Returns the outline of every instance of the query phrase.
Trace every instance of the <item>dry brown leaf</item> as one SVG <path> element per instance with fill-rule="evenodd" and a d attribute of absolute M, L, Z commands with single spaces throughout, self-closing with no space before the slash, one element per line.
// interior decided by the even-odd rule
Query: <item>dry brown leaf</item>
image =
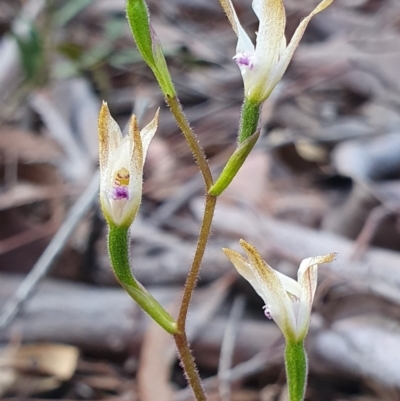
<path fill-rule="evenodd" d="M 7 348 L 0 353 L 0 377 L 2 377 L 0 384 L 0 394 L 4 394 L 9 392 L 36 393 L 48 391 L 58 388 L 62 382 L 70 379 L 75 372 L 79 355 L 79 350 L 75 347 L 66 345 L 45 343 L 23 345 L 17 348 Z"/>
<path fill-rule="evenodd" d="M 13 363 L 14 367 L 20 370 L 26 370 L 48 375 L 53 376 L 59 380 L 66 381 L 70 379 L 74 373 L 77 365 L 79 355 L 79 351 L 76 347 L 62 344 L 40 343 L 38 344 L 30 344 L 19 347 L 13 357 Z"/>

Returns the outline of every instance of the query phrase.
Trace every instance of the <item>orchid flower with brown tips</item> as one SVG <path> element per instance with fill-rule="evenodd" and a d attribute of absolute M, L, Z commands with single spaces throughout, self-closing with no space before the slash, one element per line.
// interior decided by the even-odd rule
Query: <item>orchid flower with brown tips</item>
<path fill-rule="evenodd" d="M 303 260 L 300 264 L 297 281 L 271 268 L 262 258 L 256 248 L 243 240 L 239 240 L 241 245 L 246 254 L 247 259 L 237 252 L 233 250 L 224 248 L 223 251 L 233 264 L 237 270 L 252 286 L 265 303 L 266 312 L 266 316 L 273 319 L 279 327 L 286 339 L 298 342 L 304 340 L 309 328 L 312 306 L 317 284 L 317 272 L 319 264 L 332 262 L 336 254 L 332 253 L 327 255 L 311 257 Z"/>
<path fill-rule="evenodd" d="M 98 121 L 99 147 L 100 185 L 100 202 L 105 217 L 108 223 L 116 226 L 129 227 L 136 216 L 142 199 L 143 166 L 149 145 L 157 129 L 159 112 L 157 111 L 155 117 L 147 126 L 140 131 L 135 114 L 132 116 L 129 126 L 129 133 L 124 138 L 118 125 L 110 114 L 107 104 L 103 102 Z"/>
<path fill-rule="evenodd" d="M 303 19 L 297 28 L 288 45 L 285 37 L 286 15 L 283 0 L 253 0 L 252 7 L 259 21 L 259 26 L 255 46 L 240 23 L 231 0 L 219 0 L 238 38 L 235 59 L 241 71 L 243 78 L 246 98 L 259 104 L 266 100 L 282 77 L 286 70 L 311 18 L 331 4 L 334 0 L 323 0 L 308 16 Z"/>

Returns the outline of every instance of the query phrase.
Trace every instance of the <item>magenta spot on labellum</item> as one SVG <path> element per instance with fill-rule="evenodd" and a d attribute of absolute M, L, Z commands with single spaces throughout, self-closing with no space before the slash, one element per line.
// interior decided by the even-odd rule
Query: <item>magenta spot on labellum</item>
<path fill-rule="evenodd" d="M 128 188 L 125 186 L 116 186 L 118 187 L 114 187 L 111 193 L 111 196 L 113 200 L 118 200 L 129 199 L 129 195 Z"/>
<path fill-rule="evenodd" d="M 252 59 L 253 59 L 252 55 L 245 53 L 238 53 L 238 54 L 233 57 L 233 58 L 239 66 L 240 67 L 245 66 L 249 68 L 251 71 L 253 68 L 253 63 Z"/>
<path fill-rule="evenodd" d="M 269 308 L 266 306 L 264 306 L 264 312 L 265 316 L 269 319 L 272 320 L 272 316 L 271 316 Z"/>

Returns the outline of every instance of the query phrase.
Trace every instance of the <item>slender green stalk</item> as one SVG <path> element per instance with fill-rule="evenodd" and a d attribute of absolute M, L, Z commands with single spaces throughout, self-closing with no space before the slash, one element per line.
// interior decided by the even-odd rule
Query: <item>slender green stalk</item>
<path fill-rule="evenodd" d="M 197 138 L 195 134 L 191 128 L 185 116 L 180 103 L 177 97 L 165 96 L 166 103 L 167 103 L 178 125 L 181 130 L 197 164 L 203 176 L 205 183 L 207 192 L 213 183 L 213 179 L 206 157 L 202 148 L 199 143 Z"/>
<path fill-rule="evenodd" d="M 257 131 L 258 127 L 261 109 L 262 104 L 253 102 L 246 98 L 245 99 L 242 108 L 241 112 L 240 129 L 239 127 L 238 142 L 239 144 L 243 143 L 245 140 L 251 136 Z"/>
<path fill-rule="evenodd" d="M 141 307 L 147 313 L 162 327 L 171 334 L 175 334 L 178 330 L 176 322 L 149 292 L 135 279 L 130 270 L 129 255 L 129 237 L 128 228 L 110 225 L 108 236 L 108 248 L 113 271 L 117 279 L 125 290 Z"/>
<path fill-rule="evenodd" d="M 289 396 L 289 401 L 304 401 L 307 378 L 308 365 L 306 352 L 304 346 L 304 341 L 297 342 L 292 340 L 287 340 L 285 351 L 285 363 Z"/>

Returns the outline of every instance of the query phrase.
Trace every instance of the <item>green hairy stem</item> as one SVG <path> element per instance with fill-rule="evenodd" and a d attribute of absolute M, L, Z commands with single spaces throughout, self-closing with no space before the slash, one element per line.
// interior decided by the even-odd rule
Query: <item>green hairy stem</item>
<path fill-rule="evenodd" d="M 304 401 L 307 378 L 308 365 L 307 361 L 307 357 L 303 341 L 298 342 L 291 340 L 287 340 L 285 351 L 285 363 L 289 396 L 289 401 Z"/>
<path fill-rule="evenodd" d="M 129 239 L 128 228 L 110 225 L 108 236 L 108 248 L 113 271 L 118 281 L 125 290 L 140 306 L 147 313 L 163 328 L 168 332 L 172 334 L 178 333 L 177 325 L 175 321 L 150 293 L 135 279 L 131 272 L 129 260 Z"/>

